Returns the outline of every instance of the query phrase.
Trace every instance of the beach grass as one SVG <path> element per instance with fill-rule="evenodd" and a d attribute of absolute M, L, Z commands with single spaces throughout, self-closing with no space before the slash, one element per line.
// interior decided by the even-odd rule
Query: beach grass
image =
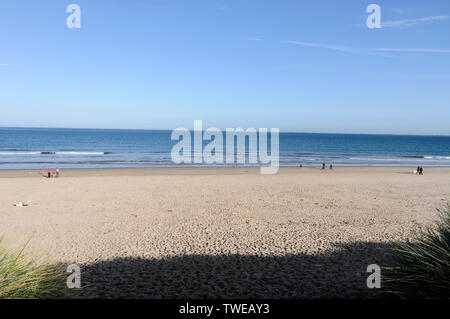
<path fill-rule="evenodd" d="M 61 298 L 65 296 L 65 272 L 63 267 L 59 265 L 55 265 L 42 261 L 38 258 L 26 255 L 24 251 L 31 239 L 31 237 L 24 246 L 19 250 L 13 250 L 4 248 L 0 238 L 0 298 L 7 299 L 51 298 Z"/>
<path fill-rule="evenodd" d="M 383 281 L 388 292 L 402 298 L 449 298 L 450 294 L 450 206 L 448 203 L 446 208 L 438 210 L 439 218 L 436 223 L 428 228 L 417 238 L 413 240 L 398 244 L 394 249 L 394 257 L 392 266 L 387 268 L 383 277 Z"/>

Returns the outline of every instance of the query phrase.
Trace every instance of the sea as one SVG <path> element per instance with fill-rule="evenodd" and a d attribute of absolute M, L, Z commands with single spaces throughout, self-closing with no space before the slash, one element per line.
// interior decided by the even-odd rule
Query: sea
<path fill-rule="evenodd" d="M 173 147 L 178 141 L 171 140 L 171 131 L 157 130 L 74 129 L 36 128 L 0 128 L 0 169 L 77 168 L 159 167 L 190 166 L 255 166 L 260 164 L 239 164 L 235 163 L 227 164 L 177 164 L 172 161 L 171 152 Z M 279 133 L 279 158 L 280 166 L 320 166 L 323 162 L 337 166 L 450 166 L 450 136 L 379 135 L 359 134 L 286 133 Z M 203 141 L 204 148 L 210 141 Z"/>

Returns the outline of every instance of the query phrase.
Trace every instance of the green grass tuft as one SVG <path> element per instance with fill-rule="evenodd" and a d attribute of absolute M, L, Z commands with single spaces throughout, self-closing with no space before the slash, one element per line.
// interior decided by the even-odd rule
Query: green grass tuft
<path fill-rule="evenodd" d="M 63 266 L 49 264 L 44 262 L 41 262 L 37 259 L 24 255 L 24 250 L 31 239 L 31 237 L 20 251 L 10 250 L 0 247 L 0 298 L 11 298 L 15 299 L 36 298 L 59 298 L 64 297 L 66 289 L 65 284 L 66 274 Z"/>
<path fill-rule="evenodd" d="M 392 267 L 388 267 L 383 275 L 383 284 L 385 289 L 390 293 L 402 298 L 450 298 L 450 205 L 439 211 L 439 219 L 433 227 L 430 227 L 415 240 L 399 244 L 394 250 L 394 258 Z"/>

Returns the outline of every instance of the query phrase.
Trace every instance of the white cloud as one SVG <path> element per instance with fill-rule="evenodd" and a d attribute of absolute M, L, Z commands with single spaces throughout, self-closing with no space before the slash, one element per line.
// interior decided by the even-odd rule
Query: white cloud
<path fill-rule="evenodd" d="M 414 52 L 433 53 L 450 53 L 450 49 L 437 49 L 419 48 L 378 48 L 373 50 L 377 51 L 394 52 Z"/>
<path fill-rule="evenodd" d="M 398 20 L 392 21 L 388 21 L 382 22 L 382 26 L 383 28 L 402 27 L 412 26 L 424 23 L 428 23 L 433 22 L 445 20 L 449 19 L 449 16 L 429 16 L 431 17 L 426 17 L 411 19 Z"/>
<path fill-rule="evenodd" d="M 421 48 L 363 48 L 339 45 L 318 43 L 314 43 L 298 41 L 282 41 L 282 43 L 287 43 L 292 44 L 309 47 L 319 48 L 339 51 L 343 52 L 356 53 L 379 53 L 384 56 L 389 57 L 389 55 L 381 54 L 381 52 L 411 52 L 434 53 L 450 53 L 450 49 L 443 49 Z M 394 56 L 398 58 L 401 56 Z"/>
<path fill-rule="evenodd" d="M 353 47 L 338 45 L 328 44 L 318 43 L 314 43 L 298 41 L 282 41 L 282 43 L 286 43 L 298 45 L 303 46 L 321 48 L 346 52 L 356 52 L 360 51 L 360 49 Z"/>

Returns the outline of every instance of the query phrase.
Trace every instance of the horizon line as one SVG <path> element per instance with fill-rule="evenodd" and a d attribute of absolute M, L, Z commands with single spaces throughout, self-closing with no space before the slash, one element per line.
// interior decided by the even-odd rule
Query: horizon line
<path fill-rule="evenodd" d="M 120 128 L 94 128 L 72 127 L 37 127 L 15 126 L 0 126 L 0 129 L 50 129 L 73 130 L 106 130 L 129 131 L 165 131 L 169 132 L 174 130 L 172 129 L 146 129 L 138 128 L 140 129 Z M 281 131 L 280 129 L 279 133 L 292 134 L 323 134 L 346 135 L 380 135 L 403 136 L 435 136 L 450 137 L 450 134 L 419 134 L 397 133 L 353 133 L 343 132 L 339 133 L 333 132 L 317 132 L 295 131 Z M 194 129 L 189 129 L 189 131 L 194 131 Z M 221 131 L 225 132 L 225 129 L 221 129 Z"/>

